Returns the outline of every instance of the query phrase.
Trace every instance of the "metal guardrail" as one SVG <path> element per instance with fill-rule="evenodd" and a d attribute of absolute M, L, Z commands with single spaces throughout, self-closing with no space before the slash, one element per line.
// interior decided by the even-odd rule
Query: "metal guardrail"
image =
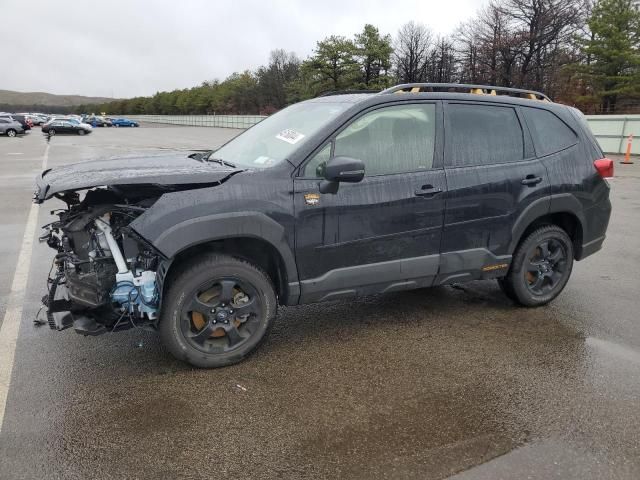
<path fill-rule="evenodd" d="M 604 152 L 609 153 L 624 154 L 627 144 L 626 140 L 631 133 L 637 138 L 632 145 L 632 154 L 640 154 L 640 115 L 590 115 L 586 117 L 590 127 Z M 260 115 L 126 115 L 125 117 L 142 122 L 190 126 L 226 128 L 247 129 L 267 117 Z"/>
<path fill-rule="evenodd" d="M 255 115 L 125 115 L 125 117 L 136 121 L 143 122 L 178 125 L 206 127 L 229 128 L 245 129 L 250 127 L 263 120 L 267 116 Z"/>
<path fill-rule="evenodd" d="M 633 154 L 640 154 L 640 115 L 590 115 L 586 116 L 590 127 L 604 152 L 607 153 L 624 154 L 626 150 L 628 136 L 632 134 L 634 135 L 631 152 Z"/>

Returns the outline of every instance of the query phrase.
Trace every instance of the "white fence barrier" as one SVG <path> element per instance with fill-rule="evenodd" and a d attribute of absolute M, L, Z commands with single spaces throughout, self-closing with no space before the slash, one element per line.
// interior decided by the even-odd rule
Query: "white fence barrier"
<path fill-rule="evenodd" d="M 636 137 L 632 145 L 632 153 L 640 155 L 640 115 L 592 115 L 586 117 L 590 127 L 605 153 L 615 153 L 622 154 L 626 151 L 627 139 L 631 133 Z M 267 116 L 255 115 L 130 115 L 126 117 L 136 121 L 145 122 L 191 126 L 229 128 L 246 129 L 263 120 Z"/>
<path fill-rule="evenodd" d="M 627 139 L 630 134 L 634 135 L 631 152 L 634 154 L 640 154 L 640 115 L 591 115 L 587 117 L 589 125 L 604 152 L 611 153 L 622 154 L 626 152 L 627 144 Z"/>
<path fill-rule="evenodd" d="M 126 115 L 125 117 L 136 121 L 166 124 L 190 126 L 228 128 L 247 129 L 267 117 L 258 115 Z"/>

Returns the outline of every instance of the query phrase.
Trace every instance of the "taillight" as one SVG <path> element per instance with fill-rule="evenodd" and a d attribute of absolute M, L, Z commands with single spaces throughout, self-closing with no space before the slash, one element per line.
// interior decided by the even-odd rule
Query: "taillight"
<path fill-rule="evenodd" d="M 607 158 L 603 158 L 594 161 L 594 165 L 597 171 L 602 178 L 609 178 L 614 176 L 614 164 L 613 160 Z"/>

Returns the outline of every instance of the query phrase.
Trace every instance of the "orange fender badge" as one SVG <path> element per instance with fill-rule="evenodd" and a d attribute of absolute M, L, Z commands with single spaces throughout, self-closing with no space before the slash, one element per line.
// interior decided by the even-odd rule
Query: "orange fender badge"
<path fill-rule="evenodd" d="M 304 195 L 305 203 L 308 205 L 313 206 L 318 204 L 320 199 L 320 195 L 315 193 L 308 193 Z"/>

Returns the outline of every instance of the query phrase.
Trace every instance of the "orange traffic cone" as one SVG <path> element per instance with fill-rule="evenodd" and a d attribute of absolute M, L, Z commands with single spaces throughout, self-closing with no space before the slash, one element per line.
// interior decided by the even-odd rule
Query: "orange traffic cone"
<path fill-rule="evenodd" d="M 627 148 L 625 154 L 624 161 L 619 162 L 622 164 L 631 164 L 635 163 L 631 161 L 630 158 L 632 143 L 633 138 L 633 134 L 630 134 L 628 138 Z"/>

